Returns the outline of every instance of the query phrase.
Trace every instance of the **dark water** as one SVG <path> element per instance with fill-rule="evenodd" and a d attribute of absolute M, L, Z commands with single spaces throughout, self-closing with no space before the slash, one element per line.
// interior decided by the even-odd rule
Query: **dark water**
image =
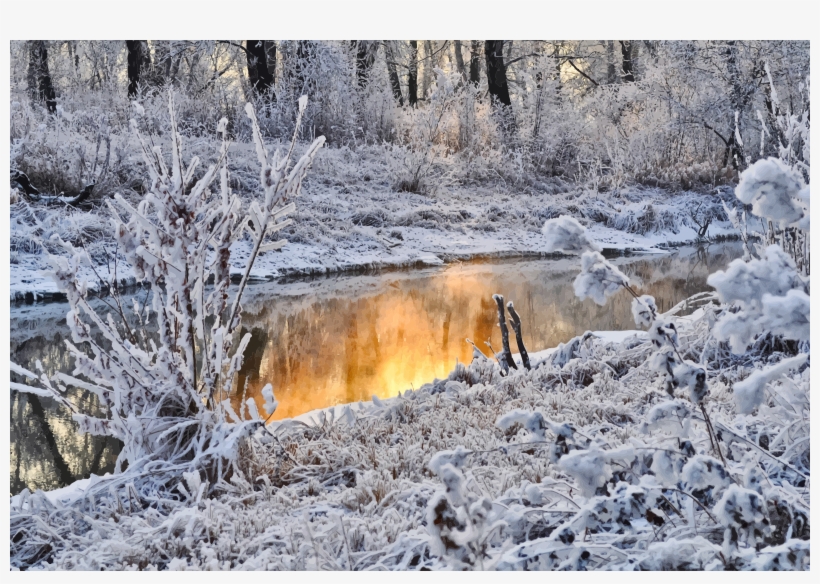
<path fill-rule="evenodd" d="M 469 362 L 473 350 L 464 340 L 470 338 L 485 351 L 488 338 L 497 352 L 501 345 L 493 293 L 499 293 L 513 301 L 522 319 L 524 341 L 530 353 L 552 347 L 588 330 L 634 330 L 630 295 L 619 291 L 603 308 L 588 300 L 581 302 L 573 295 L 572 282 L 579 269 L 578 258 L 559 260 L 526 260 L 464 263 L 420 270 L 317 278 L 287 283 L 262 284 L 250 287 L 245 298 L 243 324 L 252 334 L 234 396 L 237 405 L 243 395 L 256 397 L 261 412 L 261 388 L 271 382 L 280 405 L 273 419 L 292 417 L 319 407 L 370 399 L 373 394 L 383 398 L 447 375 L 458 361 Z M 114 440 L 78 434 L 69 415 L 47 399 L 11 392 L 10 490 L 13 494 L 25 488 L 53 489 L 84 477 L 112 470 L 120 445 Z M 671 254 L 613 259 L 632 279 L 640 293 L 652 294 L 663 312 L 694 294 L 708 289 L 706 277 L 743 254 L 739 245 L 730 243 L 701 248 L 683 248 Z M 11 311 L 11 359 L 32 371 L 38 359 L 46 373 L 73 370 L 63 339 L 70 337 L 64 321 L 67 303 L 13 307 Z M 77 389 L 71 397 L 78 402 L 92 398 Z"/>

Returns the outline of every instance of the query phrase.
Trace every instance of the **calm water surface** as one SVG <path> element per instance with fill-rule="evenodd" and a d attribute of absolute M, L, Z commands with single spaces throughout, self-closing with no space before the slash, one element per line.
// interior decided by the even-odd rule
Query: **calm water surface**
<path fill-rule="evenodd" d="M 280 405 L 273 418 L 282 419 L 326 406 L 370 399 L 374 394 L 383 399 L 447 375 L 458 361 L 469 363 L 472 353 L 467 337 L 488 352 L 484 341 L 489 340 L 497 352 L 501 346 L 493 294 L 500 293 L 513 302 L 522 319 L 524 342 L 530 352 L 550 348 L 588 330 L 633 330 L 630 295 L 619 291 L 604 307 L 575 298 L 571 283 L 578 271 L 578 258 L 559 260 L 525 260 L 463 263 L 421 270 L 329 277 L 251 286 L 245 296 L 243 324 L 252 335 L 235 389 L 235 405 L 245 396 L 254 396 L 262 412 L 261 388 L 271 382 Z M 11 494 L 26 488 L 53 489 L 88 475 L 112 470 L 120 445 L 114 440 L 77 434 L 71 417 L 48 400 L 11 392 Z M 701 248 L 683 248 L 670 254 L 613 259 L 643 293 L 653 294 L 662 312 L 695 293 L 707 290 L 706 277 L 743 254 L 739 245 L 730 243 Z M 39 359 L 46 373 L 73 370 L 62 339 L 70 338 L 64 319 L 68 306 L 64 303 L 11 307 L 11 359 L 33 371 Z M 75 390 L 74 399 L 89 401 L 89 396 Z"/>

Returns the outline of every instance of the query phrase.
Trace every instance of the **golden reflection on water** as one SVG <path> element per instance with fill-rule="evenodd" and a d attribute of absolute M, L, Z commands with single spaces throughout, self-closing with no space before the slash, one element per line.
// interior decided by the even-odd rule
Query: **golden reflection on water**
<path fill-rule="evenodd" d="M 525 344 L 530 352 L 556 346 L 587 330 L 633 330 L 629 294 L 619 292 L 603 307 L 575 298 L 571 283 L 578 271 L 578 258 L 563 260 L 538 260 L 456 264 L 449 267 L 372 275 L 350 275 L 249 287 L 243 302 L 243 323 L 252 334 L 237 385 L 254 397 L 262 413 L 261 387 L 271 382 L 280 405 L 273 418 L 280 419 L 331 405 L 369 399 L 374 395 L 384 398 L 448 375 L 457 361 L 470 362 L 472 351 L 464 339 L 470 338 L 488 354 L 484 341 L 490 338 L 496 352 L 501 346 L 493 293 L 500 293 L 514 302 L 523 322 Z M 111 471 L 119 449 L 118 441 L 78 433 L 69 413 L 48 399 L 12 391 L 10 403 L 10 490 L 13 495 L 25 488 L 54 489 L 92 473 Z M 653 294 L 662 313 L 694 293 L 710 289 L 705 282 L 707 275 L 742 255 L 740 245 L 712 246 L 710 253 L 690 251 L 644 259 L 620 259 L 615 262 L 639 284 L 639 292 Z M 10 359 L 33 371 L 39 359 L 47 375 L 74 370 L 63 340 L 70 335 L 65 324 L 66 303 L 11 307 Z M 82 402 L 94 397 L 79 389 L 71 388 L 72 399 Z M 233 406 L 238 407 L 242 392 L 235 392 Z"/>
<path fill-rule="evenodd" d="M 363 297 L 338 296 L 300 302 L 276 297 L 261 302 L 255 314 L 244 314 L 243 322 L 253 335 L 245 355 L 245 363 L 237 381 L 233 404 L 238 407 L 243 396 L 253 396 L 262 413 L 261 389 L 270 382 L 280 406 L 271 419 L 290 418 L 318 408 L 370 399 L 373 394 L 383 399 L 447 375 L 457 362 L 470 363 L 473 348 L 464 340 L 469 337 L 489 356 L 485 341 L 489 339 L 496 352 L 502 348 L 493 293 L 500 293 L 513 302 L 522 318 L 525 344 L 529 352 L 550 348 L 588 330 L 614 330 L 635 329 L 631 314 L 631 298 L 625 291 L 617 294 L 603 307 L 575 298 L 572 287 L 577 261 L 554 262 L 538 261 L 455 265 L 415 277 L 395 273 L 382 275 L 377 290 Z M 624 271 L 647 283 L 638 292 L 654 294 L 662 312 L 696 292 L 708 289 L 704 281 L 716 262 L 708 267 L 695 256 L 684 259 L 664 258 L 629 262 Z M 512 352 L 518 352 L 511 332 Z"/>

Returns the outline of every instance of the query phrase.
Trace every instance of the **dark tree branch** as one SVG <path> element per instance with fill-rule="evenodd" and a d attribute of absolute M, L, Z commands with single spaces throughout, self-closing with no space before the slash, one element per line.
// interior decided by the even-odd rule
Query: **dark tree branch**
<path fill-rule="evenodd" d="M 506 304 L 511 317 L 510 323 L 515 333 L 516 340 L 524 367 L 528 370 L 530 370 L 531 366 L 528 354 L 523 341 L 521 323 L 520 318 L 514 308 L 513 302 L 511 301 Z"/>
<path fill-rule="evenodd" d="M 594 84 L 595 86 L 599 86 L 599 83 L 592 78 L 577 67 L 574 63 L 571 58 L 566 58 L 566 61 L 579 73 L 584 77 Z"/>
<path fill-rule="evenodd" d="M 518 369 L 512 356 L 509 343 L 509 331 L 507 327 L 504 309 L 504 299 L 502 295 L 496 294 L 492 297 L 497 302 L 499 321 L 499 326 L 501 330 L 502 340 L 503 356 L 508 366 L 514 369 Z"/>

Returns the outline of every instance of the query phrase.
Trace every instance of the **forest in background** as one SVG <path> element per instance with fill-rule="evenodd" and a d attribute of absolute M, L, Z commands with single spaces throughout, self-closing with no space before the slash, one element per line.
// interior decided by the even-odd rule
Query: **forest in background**
<path fill-rule="evenodd" d="M 181 134 L 200 140 L 216 140 L 216 121 L 227 116 L 230 136 L 237 141 L 250 142 L 250 126 L 241 112 L 246 102 L 254 103 L 265 138 L 286 141 L 295 126 L 295 99 L 304 94 L 310 98 L 299 138 L 325 135 L 329 147 L 381 158 L 392 190 L 431 194 L 441 185 L 501 182 L 511 191 L 540 192 L 554 175 L 603 193 L 633 183 L 678 190 L 735 182 L 739 171 L 800 137 L 775 123 L 779 116 L 808 114 L 809 41 L 217 41 L 16 41 L 11 43 L 11 163 L 43 190 L 75 195 L 94 182 L 94 198 L 140 190 L 127 157 L 133 116 L 144 130 L 161 134 L 168 125 L 166 90 L 174 89 Z"/>

